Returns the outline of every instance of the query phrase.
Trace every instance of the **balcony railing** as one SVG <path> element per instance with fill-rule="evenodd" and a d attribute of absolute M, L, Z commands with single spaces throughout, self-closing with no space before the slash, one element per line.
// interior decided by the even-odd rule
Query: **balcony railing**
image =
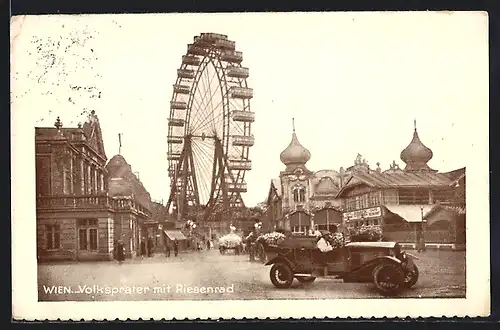
<path fill-rule="evenodd" d="M 100 196 L 98 195 L 73 195 L 71 196 L 50 196 L 38 197 L 36 203 L 37 209 L 69 209 L 77 211 L 83 209 L 109 209 L 119 211 L 131 210 L 151 217 L 151 212 L 146 208 L 140 204 L 129 198 L 115 198 L 105 195 Z"/>

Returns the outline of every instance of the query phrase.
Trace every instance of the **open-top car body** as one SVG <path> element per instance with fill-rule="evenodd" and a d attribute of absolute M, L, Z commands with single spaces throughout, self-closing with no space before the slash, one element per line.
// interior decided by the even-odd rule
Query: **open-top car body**
<path fill-rule="evenodd" d="M 278 288 L 287 288 L 291 286 L 294 278 L 303 283 L 313 282 L 317 277 L 330 277 L 341 279 L 345 282 L 373 282 L 378 290 L 385 295 L 395 294 L 406 288 L 411 288 L 418 281 L 419 271 L 413 260 L 418 258 L 403 251 L 397 242 L 352 242 L 328 252 L 321 252 L 316 246 L 317 237 L 308 236 L 288 238 L 282 245 L 280 253 L 265 264 L 272 265 L 270 272 L 271 283 Z"/>

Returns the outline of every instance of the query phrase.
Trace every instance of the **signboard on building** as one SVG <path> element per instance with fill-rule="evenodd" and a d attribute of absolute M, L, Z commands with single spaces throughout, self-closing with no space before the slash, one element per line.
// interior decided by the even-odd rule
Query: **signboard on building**
<path fill-rule="evenodd" d="M 366 219 L 380 217 L 382 216 L 382 212 L 381 207 L 373 207 L 375 208 L 371 208 L 354 211 L 348 212 L 343 213 L 343 221 L 353 220 Z"/>

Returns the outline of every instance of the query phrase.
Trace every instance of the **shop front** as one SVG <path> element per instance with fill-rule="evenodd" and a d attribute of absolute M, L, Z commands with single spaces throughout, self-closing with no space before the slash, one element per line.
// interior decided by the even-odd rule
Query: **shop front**
<path fill-rule="evenodd" d="M 329 207 L 325 207 L 315 212 L 313 217 L 314 229 L 317 230 L 324 230 L 332 232 L 336 230 L 340 226 L 343 224 L 342 213 L 338 210 L 334 208 Z"/>
<path fill-rule="evenodd" d="M 177 242 L 179 250 L 185 250 L 188 248 L 187 243 L 187 238 L 181 231 L 175 230 L 163 230 L 163 239 L 166 245 L 167 245 L 171 248 L 169 249 L 173 249 L 174 243 L 175 242 Z"/>
<path fill-rule="evenodd" d="M 357 228 L 363 225 L 376 225 L 381 226 L 384 238 L 388 240 L 406 243 L 418 243 L 423 241 L 427 244 L 461 244 L 465 243 L 465 214 L 461 214 L 456 210 L 439 205 L 385 205 L 342 213 L 343 222 L 347 228 Z"/>
<path fill-rule="evenodd" d="M 350 229 L 355 229 L 364 226 L 380 226 L 384 239 L 392 241 L 405 242 L 410 242 L 414 243 L 419 241 L 422 233 L 421 225 L 422 219 L 420 206 L 405 205 L 403 206 L 399 205 L 389 206 L 385 205 L 353 211 L 343 213 L 343 221 L 345 226 Z"/>
<path fill-rule="evenodd" d="M 306 235 L 313 226 L 311 219 L 312 219 L 311 215 L 304 211 L 298 210 L 300 211 L 295 211 L 287 215 L 285 223 L 285 229 L 290 230 L 293 234 L 300 235 Z"/>
<path fill-rule="evenodd" d="M 354 211 L 344 212 L 342 215 L 342 221 L 345 227 L 350 228 L 357 228 L 363 225 L 383 225 L 384 211 L 381 206 L 376 206 L 378 207 L 373 207 Z"/>

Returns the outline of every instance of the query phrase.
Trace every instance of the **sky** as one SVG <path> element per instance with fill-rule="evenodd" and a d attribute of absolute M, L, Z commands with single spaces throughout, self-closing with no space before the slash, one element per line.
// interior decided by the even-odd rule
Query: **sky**
<path fill-rule="evenodd" d="M 488 52 L 487 19 L 482 13 L 406 13 L 229 14 L 164 14 L 45 16 L 14 17 L 11 23 L 11 99 L 14 139 L 28 128 L 52 126 L 58 115 L 66 128 L 85 120 L 82 110 L 95 110 L 99 118 L 108 159 L 119 152 L 118 133 L 122 134 L 121 153 L 140 177 L 153 199 L 167 201 L 169 194 L 167 151 L 167 127 L 172 89 L 181 60 L 193 38 L 203 32 L 221 33 L 236 42 L 236 49 L 243 52 L 242 65 L 250 69 L 249 86 L 255 90 L 250 109 L 257 115 L 252 130 L 256 140 L 250 151 L 253 168 L 246 176 L 248 191 L 243 197 L 246 204 L 251 206 L 265 200 L 271 179 L 276 178 L 285 167 L 278 157 L 291 141 L 293 117 L 299 142 L 313 155 L 306 166 L 313 171 L 351 166 L 359 152 L 374 169 L 378 161 L 385 170 L 394 159 L 401 167 L 400 153 L 412 139 L 414 120 L 423 143 L 434 152 L 430 167 L 443 172 L 471 165 L 471 159 L 483 158 L 488 162 Z"/>

